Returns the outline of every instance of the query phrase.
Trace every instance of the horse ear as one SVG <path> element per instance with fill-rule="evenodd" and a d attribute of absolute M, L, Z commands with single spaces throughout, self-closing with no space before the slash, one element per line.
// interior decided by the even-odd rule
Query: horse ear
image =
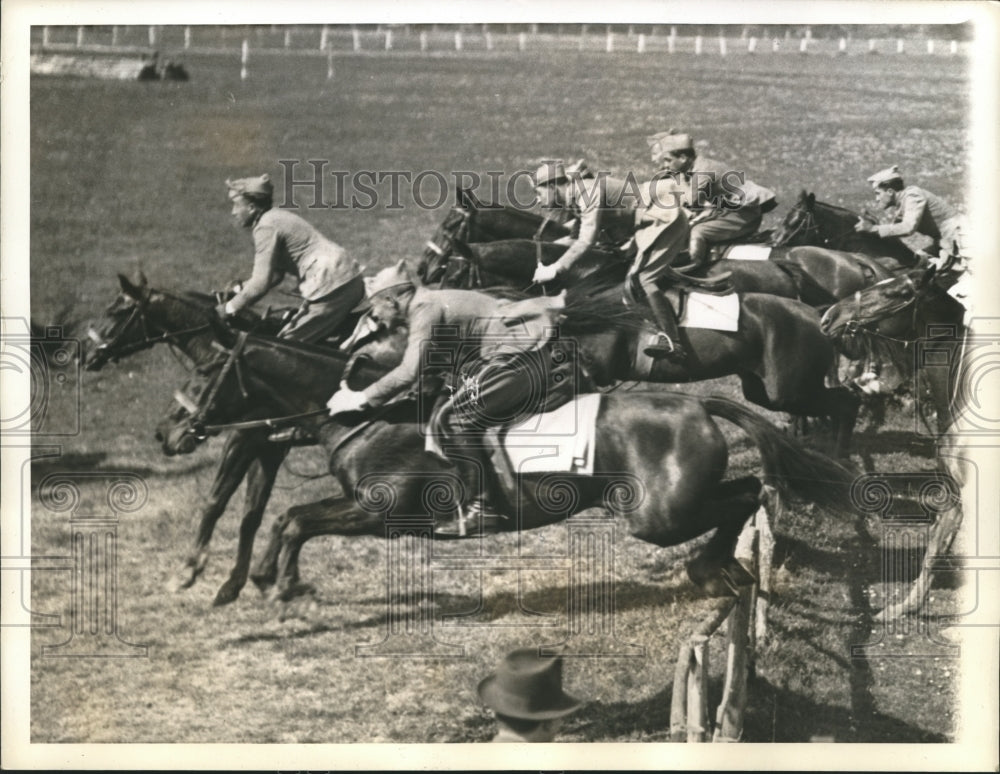
<path fill-rule="evenodd" d="M 231 348 L 236 345 L 237 333 L 227 326 L 224 321 L 215 314 L 210 314 L 208 318 L 208 324 L 216 340 L 226 348 Z"/>
<path fill-rule="evenodd" d="M 137 277 L 139 286 L 144 288 L 148 286 L 148 279 L 141 268 L 137 270 Z"/>
<path fill-rule="evenodd" d="M 815 206 L 816 197 L 814 192 L 807 193 L 806 199 L 809 207 L 811 208 Z"/>
<path fill-rule="evenodd" d="M 142 282 L 138 286 L 134 284 L 123 274 L 119 273 L 118 276 L 121 288 L 124 293 L 135 300 L 141 300 L 143 296 L 142 287 Z"/>

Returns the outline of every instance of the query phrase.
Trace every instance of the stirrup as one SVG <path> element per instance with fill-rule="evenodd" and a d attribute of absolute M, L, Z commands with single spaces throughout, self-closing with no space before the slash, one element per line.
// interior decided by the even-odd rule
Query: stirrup
<path fill-rule="evenodd" d="M 507 517 L 495 511 L 486 503 L 480 499 L 476 499 L 456 512 L 456 518 L 452 521 L 441 525 L 435 528 L 435 534 L 444 537 L 470 537 L 479 535 L 494 534 L 505 531 L 505 524 Z"/>
<path fill-rule="evenodd" d="M 678 362 L 687 359 L 687 353 L 681 345 L 673 340 L 669 335 L 661 331 L 657 334 L 661 342 L 665 340 L 665 344 L 659 342 L 655 344 L 648 346 L 644 349 L 646 355 L 652 357 L 663 357 Z"/>

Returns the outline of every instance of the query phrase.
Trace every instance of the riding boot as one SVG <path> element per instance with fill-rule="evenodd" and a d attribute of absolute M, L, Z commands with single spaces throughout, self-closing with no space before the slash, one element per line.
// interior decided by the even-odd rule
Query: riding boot
<path fill-rule="evenodd" d="M 653 358 L 662 357 L 675 362 L 680 362 L 686 359 L 688 354 L 679 341 L 679 330 L 676 315 L 670 303 L 661 293 L 655 292 L 647 294 L 648 303 L 659 328 L 659 335 L 663 341 L 644 349 L 645 354 Z"/>
<path fill-rule="evenodd" d="M 476 439 L 470 443 L 453 443 L 458 439 L 451 439 L 452 443 L 448 451 L 449 457 L 457 469 L 466 491 L 474 493 L 469 501 L 457 508 L 454 520 L 435 527 L 435 534 L 444 537 L 469 537 L 478 535 L 493 534 L 503 531 L 508 518 L 494 510 L 484 481 L 486 461 L 480 440 Z"/>

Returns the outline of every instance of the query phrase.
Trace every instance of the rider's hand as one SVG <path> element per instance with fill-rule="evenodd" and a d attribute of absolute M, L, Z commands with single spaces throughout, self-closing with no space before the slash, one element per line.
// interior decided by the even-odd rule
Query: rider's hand
<path fill-rule="evenodd" d="M 224 304 L 219 304 L 215 310 L 217 314 L 220 318 L 224 319 L 235 314 L 236 310 L 232 306 L 231 302 L 227 302 Z"/>
<path fill-rule="evenodd" d="M 538 265 L 533 276 L 533 282 L 537 284 L 541 284 L 549 282 L 556 278 L 559 272 L 558 268 L 555 263 L 548 265 Z"/>
<path fill-rule="evenodd" d="M 366 400 L 363 391 L 356 391 L 345 388 L 340 388 L 331 398 L 326 404 L 331 416 L 345 412 L 358 411 L 366 406 Z"/>
<path fill-rule="evenodd" d="M 861 233 L 876 233 L 877 231 L 875 224 L 868 221 L 864 218 L 859 218 L 858 222 L 855 225 L 855 231 Z"/>

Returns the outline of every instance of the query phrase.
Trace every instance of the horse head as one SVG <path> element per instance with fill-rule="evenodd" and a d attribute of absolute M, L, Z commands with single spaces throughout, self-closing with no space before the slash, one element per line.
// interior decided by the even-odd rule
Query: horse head
<path fill-rule="evenodd" d="M 818 228 L 815 217 L 816 194 L 804 190 L 800 192 L 799 198 L 773 233 L 770 244 L 774 247 L 814 244 L 809 240 L 815 236 Z"/>
<path fill-rule="evenodd" d="M 213 341 L 215 356 L 197 367 L 184 387 L 174 393 L 177 403 L 157 425 L 155 436 L 167 456 L 191 453 L 200 443 L 235 423 L 259 420 L 261 427 L 272 426 L 272 421 L 322 413 L 325 403 L 345 375 L 349 357 L 345 352 L 257 334 L 235 332 L 218 322 Z"/>
<path fill-rule="evenodd" d="M 821 320 L 821 328 L 828 337 L 835 339 L 848 354 L 855 357 L 861 356 L 860 345 L 877 340 L 902 342 L 910 340 L 920 333 L 915 330 L 918 304 L 937 287 L 932 281 L 936 273 L 935 268 L 912 270 L 896 277 L 890 278 L 858 291 L 854 295 L 831 306 L 824 314 Z"/>
<path fill-rule="evenodd" d="M 473 211 L 460 205 L 452 208 L 445 217 L 432 238 L 425 243 L 425 248 L 417 268 L 417 275 L 426 286 L 440 281 L 447 269 L 452 253 L 454 240 L 463 238 L 468 232 L 470 219 Z"/>

